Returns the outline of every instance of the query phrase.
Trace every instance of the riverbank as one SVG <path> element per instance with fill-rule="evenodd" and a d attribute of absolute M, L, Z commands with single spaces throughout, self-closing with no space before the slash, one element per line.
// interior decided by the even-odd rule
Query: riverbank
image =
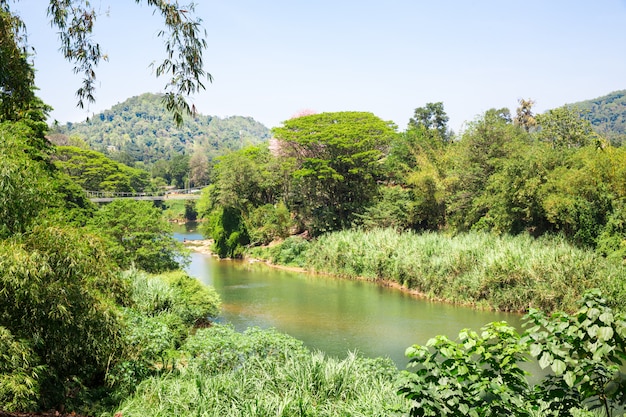
<path fill-rule="evenodd" d="M 208 255 L 214 255 L 211 250 L 211 246 L 213 243 L 213 239 L 204 239 L 194 240 L 185 239 L 183 242 L 184 246 L 190 250 L 196 252 Z"/>
<path fill-rule="evenodd" d="M 557 237 L 535 239 L 529 236 L 498 236 L 482 233 L 470 233 L 452 237 L 434 233 L 398 233 L 392 230 L 371 231 L 347 231 L 330 233 L 310 242 L 291 238 L 271 248 L 254 248 L 250 255 L 273 264 L 295 265 L 307 271 L 354 279 L 362 279 L 375 282 L 414 294 L 419 297 L 482 309 L 523 313 L 534 307 L 549 312 L 560 310 L 575 311 L 579 300 L 587 289 L 600 288 L 614 308 L 622 311 L 626 306 L 626 267 L 611 262 L 592 252 L 578 249 Z"/>

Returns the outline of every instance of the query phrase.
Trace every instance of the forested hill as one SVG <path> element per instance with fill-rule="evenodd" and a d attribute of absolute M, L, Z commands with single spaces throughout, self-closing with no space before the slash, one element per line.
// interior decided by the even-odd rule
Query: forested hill
<path fill-rule="evenodd" d="M 106 154 L 125 163 L 140 161 L 151 163 L 157 160 L 170 160 L 173 155 L 190 154 L 200 151 L 210 157 L 223 154 L 227 151 L 239 149 L 246 145 L 258 143 L 269 140 L 270 130 L 262 124 L 249 117 L 236 116 L 221 118 L 198 114 L 194 119 L 188 118 L 182 126 L 176 127 L 171 115 L 165 108 L 161 100 L 161 95 L 147 93 L 126 100 L 101 113 L 95 115 L 85 122 L 68 124 L 56 127 L 49 137 L 56 144 L 72 144 L 83 141 L 92 149 Z"/>
<path fill-rule="evenodd" d="M 611 140 L 613 144 L 620 145 L 626 142 L 626 90 L 616 91 L 604 96 L 568 105 L 579 110 L 582 117 L 590 121 L 599 133 Z"/>

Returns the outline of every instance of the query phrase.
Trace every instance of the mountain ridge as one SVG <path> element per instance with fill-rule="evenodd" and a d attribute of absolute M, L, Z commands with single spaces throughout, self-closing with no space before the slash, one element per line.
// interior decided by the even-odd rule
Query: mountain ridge
<path fill-rule="evenodd" d="M 615 91 L 602 96 L 570 104 L 566 104 L 566 106 L 577 110 L 581 117 L 589 121 L 597 132 L 608 139 L 615 145 L 620 145 L 626 142 L 626 89 Z"/>
<path fill-rule="evenodd" d="M 73 137 L 83 141 L 92 149 L 126 163 L 141 162 L 149 164 L 163 159 L 170 160 L 176 155 L 190 155 L 195 152 L 201 152 L 212 158 L 242 147 L 268 141 L 270 137 L 270 130 L 262 124 L 250 117 L 234 116 L 223 118 L 198 114 L 194 117 L 186 117 L 183 125 L 177 126 L 163 104 L 159 94 L 146 93 L 131 97 L 101 112 L 84 122 L 76 123 L 68 123 L 53 128 L 49 136 L 54 143 L 68 142 Z"/>

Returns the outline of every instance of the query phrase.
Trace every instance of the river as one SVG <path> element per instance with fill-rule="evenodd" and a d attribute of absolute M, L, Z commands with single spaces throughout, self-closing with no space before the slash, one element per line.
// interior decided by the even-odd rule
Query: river
<path fill-rule="evenodd" d="M 474 309 L 427 301 L 394 289 L 362 281 L 339 279 L 327 276 L 294 272 L 273 268 L 261 263 L 219 260 L 209 255 L 193 253 L 187 271 L 202 282 L 215 288 L 222 298 L 222 314 L 217 321 L 232 324 L 238 331 L 254 325 L 263 328 L 274 328 L 301 340 L 311 349 L 318 349 L 334 356 L 344 357 L 347 351 L 357 351 L 368 357 L 390 357 L 400 369 L 406 366 L 405 349 L 413 344 L 424 344 L 430 338 L 441 333 L 454 339 L 463 328 L 478 329 L 488 322 L 504 320 L 519 328 L 521 319 L 520 315 L 472 310 Z M 175 236 L 179 239 L 202 239 L 201 235 L 193 230 L 185 230 L 185 226 L 177 226 Z"/>

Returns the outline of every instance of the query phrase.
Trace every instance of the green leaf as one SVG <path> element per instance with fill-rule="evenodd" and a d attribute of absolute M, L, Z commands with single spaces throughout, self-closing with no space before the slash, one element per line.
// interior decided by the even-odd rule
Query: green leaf
<path fill-rule="evenodd" d="M 567 371 L 564 375 L 563 378 L 566 383 L 570 388 L 574 386 L 576 377 L 575 378 L 575 374 L 571 371 Z"/>
<path fill-rule="evenodd" d="M 602 314 L 601 314 L 599 318 L 599 320 L 605 324 L 609 325 L 610 324 L 614 321 L 614 315 L 610 312 L 606 312 Z"/>
<path fill-rule="evenodd" d="M 614 334 L 613 329 L 610 327 L 600 327 L 597 334 L 598 339 L 603 341 L 607 341 L 612 339 Z"/>
<path fill-rule="evenodd" d="M 546 352 L 544 352 L 539 361 L 539 366 L 543 369 L 547 368 L 551 363 L 553 360 L 553 359 L 552 355 Z"/>
<path fill-rule="evenodd" d="M 530 345 L 530 353 L 533 357 L 537 357 L 541 354 L 542 350 L 541 345 L 534 343 Z"/>
<path fill-rule="evenodd" d="M 565 370 L 566 368 L 566 364 L 562 361 L 558 359 L 557 359 L 552 362 L 551 367 L 551 368 L 555 374 L 557 376 L 561 375 Z"/>

